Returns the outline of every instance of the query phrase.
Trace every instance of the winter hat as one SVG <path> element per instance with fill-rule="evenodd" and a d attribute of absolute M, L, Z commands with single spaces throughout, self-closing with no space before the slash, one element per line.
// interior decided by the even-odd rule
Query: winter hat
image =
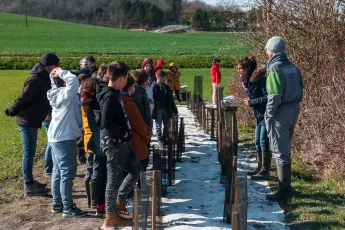
<path fill-rule="evenodd" d="M 145 59 L 142 63 L 142 68 L 144 68 L 147 64 L 151 64 L 152 67 L 152 63 L 150 59 Z"/>
<path fill-rule="evenodd" d="M 40 62 L 44 67 L 54 65 L 59 65 L 59 58 L 53 53 L 45 53 L 41 58 Z"/>
<path fill-rule="evenodd" d="M 286 43 L 285 39 L 279 36 L 275 36 L 271 38 L 270 38 L 267 43 L 265 47 L 265 50 L 268 50 L 274 53 L 285 53 L 286 49 Z"/>
<path fill-rule="evenodd" d="M 175 63 L 170 63 L 169 65 L 169 69 L 174 67 L 177 68 L 177 65 L 173 64 Z"/>
<path fill-rule="evenodd" d="M 92 56 L 88 56 L 86 59 L 87 61 L 92 62 L 96 62 L 95 58 Z"/>

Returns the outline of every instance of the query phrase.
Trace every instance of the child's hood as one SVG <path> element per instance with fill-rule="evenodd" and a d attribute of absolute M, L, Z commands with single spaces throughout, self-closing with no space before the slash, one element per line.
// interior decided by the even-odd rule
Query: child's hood
<path fill-rule="evenodd" d="M 62 101 L 60 100 L 59 99 L 59 95 L 62 90 L 63 92 L 64 87 L 59 87 L 61 88 L 54 88 L 48 91 L 47 93 L 47 97 L 49 101 L 51 106 L 54 108 L 58 108 Z"/>

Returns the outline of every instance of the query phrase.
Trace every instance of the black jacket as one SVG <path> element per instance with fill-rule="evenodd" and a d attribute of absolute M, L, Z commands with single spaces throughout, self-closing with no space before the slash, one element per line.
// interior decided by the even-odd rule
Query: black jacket
<path fill-rule="evenodd" d="M 38 63 L 33 67 L 30 73 L 29 77 L 25 81 L 23 89 L 19 97 L 15 101 L 13 105 L 9 108 L 10 116 L 16 116 L 16 124 L 29 127 L 40 128 L 47 115 L 51 113 L 51 107 L 47 98 L 47 91 L 51 89 L 51 84 L 49 74 L 44 68 L 42 64 Z"/>
<path fill-rule="evenodd" d="M 250 99 L 250 105 L 254 113 L 257 123 L 257 125 L 263 125 L 265 124 L 264 120 L 264 116 L 266 108 L 267 100 L 266 79 L 265 70 L 263 69 L 259 69 L 259 68 L 255 70 L 248 83 L 248 87 L 247 94 Z"/>
<path fill-rule="evenodd" d="M 135 86 L 135 92 L 133 96 L 133 98 L 143 119 L 147 125 L 149 125 L 152 129 L 153 123 L 152 125 L 152 120 L 149 102 L 148 99 L 146 92 L 146 89 L 140 86 L 136 85 Z"/>
<path fill-rule="evenodd" d="M 155 84 L 155 86 L 153 88 L 154 108 L 153 114 L 155 115 L 158 108 L 159 109 L 167 109 L 169 115 L 169 119 L 172 118 L 173 114 L 177 114 L 179 112 L 178 111 L 171 93 L 170 88 L 167 84 Z"/>
<path fill-rule="evenodd" d="M 109 136 L 117 140 L 128 142 L 131 140 L 132 130 L 128 120 L 127 115 L 125 111 L 122 99 L 120 97 L 120 91 L 105 85 L 100 85 L 100 91 L 97 95 L 97 99 L 101 110 L 101 125 L 103 128 L 102 132 L 102 136 Z M 124 138 L 127 131 L 129 137 Z"/>

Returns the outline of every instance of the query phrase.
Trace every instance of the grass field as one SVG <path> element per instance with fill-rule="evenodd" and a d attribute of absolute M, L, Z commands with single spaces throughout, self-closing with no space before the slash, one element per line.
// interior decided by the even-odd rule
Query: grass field
<path fill-rule="evenodd" d="M 0 102 L 0 128 L 1 132 L 0 137 L 0 184 L 6 179 L 10 179 L 18 177 L 20 174 L 21 166 L 22 148 L 20 134 L 15 123 L 15 118 L 7 117 L 4 113 L 6 107 L 10 106 L 20 93 L 25 79 L 30 71 L 28 70 L 23 71 L 13 70 L 7 71 L 0 71 L 0 79 L 2 83 L 0 86 Z M 204 90 L 204 97 L 209 100 L 211 99 L 212 89 L 209 79 L 209 69 L 181 69 L 182 76 L 181 80 L 181 84 L 189 86 L 187 90 L 193 90 L 194 76 L 199 75 L 204 76 L 204 80 L 203 84 Z M 38 152 L 38 156 L 42 158 L 45 149 L 46 139 L 46 135 L 44 129 L 40 129 L 39 134 L 37 152 Z M 223 77 L 222 86 L 226 85 L 232 72 L 232 69 L 222 69 Z M 225 93 L 228 93 L 228 87 L 225 87 Z M 37 161 L 41 164 L 42 164 L 42 161 Z M 23 180 L 20 176 L 19 180 Z"/>
<path fill-rule="evenodd" d="M 5 13 L 0 13 L 0 54 L 27 53 L 40 53 L 50 51 L 60 53 L 82 53 L 105 54 L 209 54 L 223 54 L 235 56 L 239 56 L 248 52 L 249 48 L 245 45 L 237 42 L 241 40 L 241 35 L 233 33 L 211 33 L 201 32 L 177 34 L 162 34 L 151 32 L 135 32 L 113 28 L 99 27 L 44 19 L 32 17 L 28 17 L 28 27 L 25 27 L 25 16 Z"/>

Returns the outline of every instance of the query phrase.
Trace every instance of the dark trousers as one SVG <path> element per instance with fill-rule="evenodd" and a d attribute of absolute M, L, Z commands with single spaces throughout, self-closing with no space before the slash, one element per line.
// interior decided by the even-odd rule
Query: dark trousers
<path fill-rule="evenodd" d="M 107 179 L 105 199 L 106 213 L 108 215 L 113 215 L 116 211 L 116 201 L 126 201 L 129 193 L 133 188 L 134 185 L 137 181 L 139 179 L 140 173 L 143 169 L 135 153 L 131 148 L 128 143 L 118 143 L 115 139 L 106 136 L 101 138 L 101 143 L 102 151 L 106 154 L 107 158 Z M 129 172 L 128 174 L 123 180 L 123 171 Z"/>
<path fill-rule="evenodd" d="M 181 90 L 178 90 L 174 89 L 176 90 L 171 90 L 172 95 L 173 97 L 173 91 L 175 91 L 175 94 L 176 98 L 178 101 L 179 103 L 181 101 L 180 96 L 180 92 L 179 91 Z"/>

